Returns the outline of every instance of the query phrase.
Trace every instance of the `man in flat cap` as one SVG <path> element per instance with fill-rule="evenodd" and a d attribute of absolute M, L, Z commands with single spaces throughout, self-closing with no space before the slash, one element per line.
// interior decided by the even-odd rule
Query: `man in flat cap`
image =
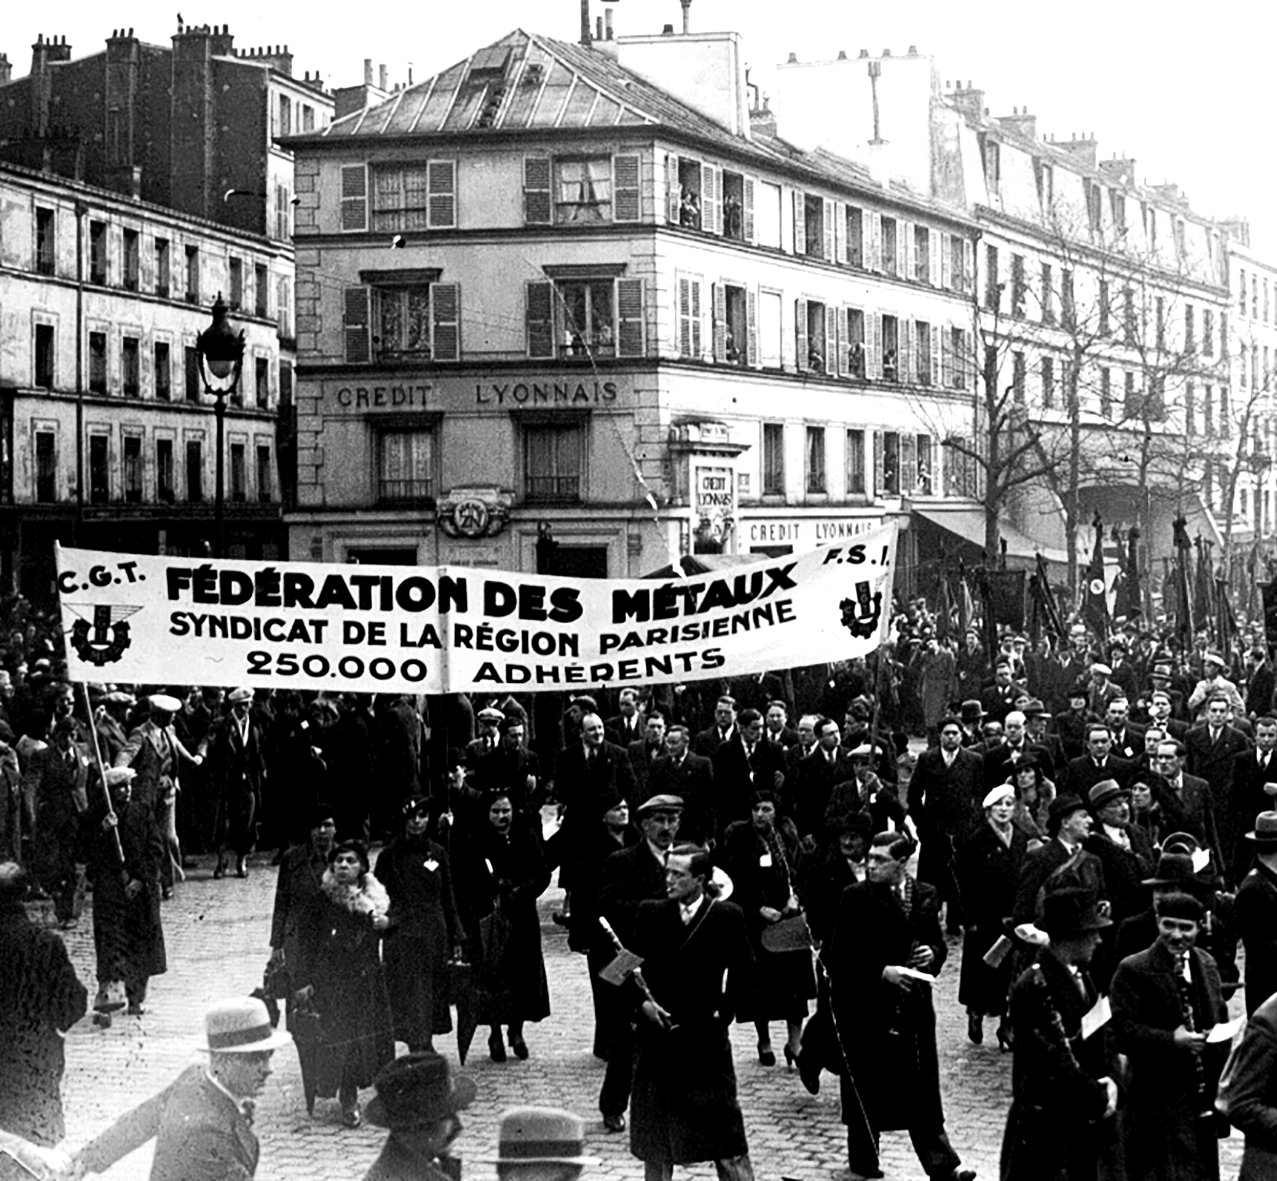
<path fill-rule="evenodd" d="M 116 758 L 128 744 L 127 724 L 130 712 L 136 704 L 136 698 L 130 693 L 120 690 L 114 690 L 105 694 L 102 700 L 102 709 L 95 723 L 100 754 L 105 765 L 113 766 Z"/>

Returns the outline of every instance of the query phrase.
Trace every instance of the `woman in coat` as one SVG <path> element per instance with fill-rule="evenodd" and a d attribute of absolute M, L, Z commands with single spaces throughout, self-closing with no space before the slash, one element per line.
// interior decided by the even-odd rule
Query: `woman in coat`
<path fill-rule="evenodd" d="M 88 873 L 93 885 L 93 927 L 99 989 L 95 1004 L 94 1024 L 110 1026 L 110 1010 L 120 1006 L 109 999 L 110 985 L 122 980 L 130 1016 L 142 1015 L 150 977 L 166 973 L 167 963 L 161 916 L 161 869 L 168 852 L 163 838 L 142 805 L 131 800 L 131 782 L 137 773 L 131 768 L 110 768 L 106 774 L 112 801 L 111 812 L 100 796 L 84 815 L 83 828 Z"/>
<path fill-rule="evenodd" d="M 1039 847 L 1047 840 L 1047 821 L 1050 806 L 1057 794 L 1053 782 L 1046 778 L 1036 757 L 1031 755 L 1016 764 L 1009 783 L 1015 790 L 1017 799 L 1011 823 L 1026 836 L 1029 850 Z"/>
<path fill-rule="evenodd" d="M 272 965 L 284 967 L 295 982 L 309 978 L 304 958 L 305 949 L 301 937 L 310 909 L 323 901 L 321 886 L 334 840 L 336 828 L 333 808 L 325 802 L 309 806 L 306 839 L 288 850 L 280 864 L 273 910 L 270 941 Z"/>
<path fill-rule="evenodd" d="M 405 832 L 385 846 L 377 859 L 376 874 L 390 898 L 389 927 L 385 939 L 385 971 L 390 992 L 396 1039 L 407 1043 L 410 1051 L 433 1050 L 433 1034 L 452 1031 L 447 992 L 447 966 L 460 937 L 460 924 L 453 889 L 451 865 L 445 849 L 426 835 L 432 810 L 428 798 L 416 794 L 402 806 Z"/>
<path fill-rule="evenodd" d="M 734 885 L 734 899 L 744 912 L 755 963 L 753 1000 L 747 1011 L 738 1014 L 738 1021 L 753 1020 L 757 1031 L 759 1062 L 767 1066 L 777 1062 L 770 1041 L 770 1022 L 776 1018 L 785 1021 L 788 1033 L 783 1053 L 791 1070 L 799 1055 L 802 1024 L 807 1015 L 807 1000 L 817 995 L 810 949 L 771 953 L 762 946 L 763 932 L 771 925 L 799 913 L 800 908 L 796 893 L 801 849 L 796 828 L 788 819 L 778 816 L 775 790 L 764 788 L 754 792 L 750 819 L 732 822 L 725 832 L 722 862 Z"/>
<path fill-rule="evenodd" d="M 336 843 L 329 854 L 329 867 L 321 879 L 320 898 L 304 917 L 301 938 L 305 978 L 292 981 L 319 1016 L 320 1031 L 311 1062 L 315 1093 L 324 1098 L 339 1096 L 343 1126 L 354 1128 L 362 1123 L 357 1090 L 370 1086 L 379 1069 L 394 1057 L 393 1023 L 380 956 L 380 938 L 389 925 L 389 899 L 383 886 L 370 871 L 368 853 L 361 841 L 349 840 Z"/>
<path fill-rule="evenodd" d="M 550 873 L 545 864 L 538 833 L 524 825 L 514 824 L 514 808 L 508 795 L 495 794 L 486 800 L 485 820 L 468 840 L 459 888 L 464 926 L 470 947 L 479 949 L 478 1022 L 490 1026 L 489 1049 L 493 1061 L 505 1061 L 506 1055 L 501 1026 L 508 1026 L 508 1047 L 521 1059 L 529 1057 L 522 1030 L 526 1022 L 537 1022 L 550 1015 L 549 991 L 542 953 L 540 924 L 535 901 L 549 884 Z"/>
<path fill-rule="evenodd" d="M 983 1016 L 996 1015 L 1001 1019 L 996 1032 L 999 1044 L 1004 1051 L 1010 1047 L 1010 1031 L 1005 1017 L 1013 957 L 1006 956 L 998 968 L 990 968 L 982 958 L 1002 934 L 1014 907 L 1020 872 L 1027 853 L 1028 837 L 1013 823 L 1017 800 L 1016 790 L 1010 783 L 992 789 L 983 800 L 985 825 L 957 850 L 956 868 L 964 912 L 967 916 L 958 997 L 967 1010 L 969 1039 L 977 1045 L 983 1042 Z"/>

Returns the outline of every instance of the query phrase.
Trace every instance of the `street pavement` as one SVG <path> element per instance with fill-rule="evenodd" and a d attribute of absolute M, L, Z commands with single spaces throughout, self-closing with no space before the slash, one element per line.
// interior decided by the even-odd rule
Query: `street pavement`
<path fill-rule="evenodd" d="M 161 1089 L 198 1055 L 205 1006 L 259 986 L 266 961 L 276 871 L 262 858 L 252 858 L 249 878 L 213 881 L 208 857 L 163 907 L 169 972 L 153 980 L 146 1013 L 138 1019 L 117 1015 L 110 1029 L 97 1029 L 87 1017 L 68 1034 L 65 1084 L 68 1146 L 78 1146 L 141 1100 Z M 455 1146 L 467 1178 L 494 1178 L 496 1168 L 482 1159 L 494 1153 L 500 1112 L 515 1105 L 539 1103 L 570 1108 L 587 1118 L 587 1152 L 602 1159 L 588 1176 L 639 1181 L 643 1165 L 629 1153 L 628 1134 L 604 1134 L 596 1104 L 604 1066 L 591 1055 L 592 1011 L 584 958 L 568 951 L 565 932 L 549 918 L 563 897 L 556 884 L 540 900 L 543 942 L 553 1015 L 524 1031 L 532 1056 L 498 1065 L 488 1059 L 485 1030 L 478 1031 L 466 1069 L 479 1086 L 476 1103 L 462 1114 L 464 1129 Z M 767 1069 L 758 1063 L 753 1026 L 735 1026 L 732 1037 L 740 1096 L 755 1173 L 760 1180 L 828 1181 L 846 1165 L 844 1128 L 839 1119 L 837 1079 L 826 1074 L 820 1095 L 811 1097 L 780 1057 L 784 1026 L 776 1021 L 771 1036 L 781 1065 Z M 1011 1055 L 1000 1054 L 988 1020 L 985 1046 L 967 1042 L 965 1017 L 956 1000 L 961 941 L 950 940 L 950 955 L 935 988 L 942 1091 L 950 1136 L 963 1161 L 984 1179 L 997 1178 L 1000 1142 L 1010 1099 Z M 274 1071 L 258 1103 L 255 1127 L 262 1141 L 259 1181 L 361 1178 L 385 1139 L 385 1131 L 368 1125 L 355 1130 L 341 1128 L 336 1100 L 318 1101 L 313 1119 L 306 1115 L 296 1054 L 287 1046 L 274 1057 Z M 882 1135 L 883 1170 L 889 1178 L 916 1181 L 924 1177 L 905 1132 Z M 76 928 L 63 933 L 73 961 L 91 996 L 94 986 L 91 920 L 88 909 Z M 105 1174 L 114 1181 L 145 1181 L 152 1151 L 148 1144 Z M 1241 1140 L 1236 1134 L 1224 1147 L 1224 1178 L 1236 1176 Z M 675 1171 L 701 1181 L 716 1176 L 711 1163 Z M 436 1038 L 436 1047 L 456 1063 L 455 1037 Z M 48 903 L 36 908 L 49 922 Z"/>

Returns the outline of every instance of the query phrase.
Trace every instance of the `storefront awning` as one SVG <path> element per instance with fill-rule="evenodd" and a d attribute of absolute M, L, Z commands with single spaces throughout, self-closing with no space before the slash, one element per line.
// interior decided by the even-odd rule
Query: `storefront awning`
<path fill-rule="evenodd" d="M 945 509 L 932 506 L 922 507 L 915 505 L 912 509 L 913 513 L 981 549 L 985 543 L 985 515 L 983 510 L 975 508 Z M 1007 523 L 1001 523 L 998 531 L 1006 543 L 1008 558 L 1033 559 L 1039 552 L 1046 561 L 1067 566 L 1067 551 L 1042 545 Z"/>

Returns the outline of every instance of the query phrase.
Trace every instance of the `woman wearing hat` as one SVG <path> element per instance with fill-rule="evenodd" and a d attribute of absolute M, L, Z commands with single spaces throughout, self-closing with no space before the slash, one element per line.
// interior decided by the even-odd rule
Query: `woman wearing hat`
<path fill-rule="evenodd" d="M 757 1032 L 759 1062 L 764 1065 L 776 1064 L 770 1036 L 770 1021 L 780 1019 L 787 1024 L 787 1038 L 783 1048 L 787 1064 L 791 1070 L 799 1055 L 802 1024 L 807 1015 L 807 1001 L 817 995 L 810 951 L 768 952 L 761 943 L 764 929 L 800 912 L 796 891 L 801 871 L 802 851 L 796 826 L 779 812 L 777 793 L 773 788 L 761 788 L 753 794 L 750 819 L 732 822 L 725 831 L 721 863 L 734 884 L 734 900 L 743 909 L 755 961 L 751 1004 L 738 1014 L 738 1022 L 753 1021 Z"/>
<path fill-rule="evenodd" d="M 131 783 L 136 773 L 130 768 L 111 768 L 105 773 L 111 798 L 110 808 L 99 788 L 81 822 L 89 878 L 93 885 L 93 928 L 99 987 L 95 1005 L 95 1025 L 110 1025 L 110 1012 L 121 1006 L 110 998 L 110 986 L 122 980 L 130 1016 L 141 1016 L 150 977 L 166 973 L 167 966 L 161 915 L 160 870 L 167 852 L 162 836 L 138 803 L 131 801 Z"/>
<path fill-rule="evenodd" d="M 313 1057 L 315 1093 L 322 1097 L 339 1096 L 343 1125 L 356 1128 L 363 1121 L 358 1102 L 358 1088 L 370 1086 L 379 1068 L 394 1057 L 393 1022 L 380 956 L 380 938 L 389 925 L 389 899 L 383 886 L 371 872 L 368 853 L 361 841 L 337 841 L 328 854 L 329 867 L 321 880 L 320 897 L 303 919 L 303 977 L 292 982 L 319 1014 L 322 1032 Z"/>
<path fill-rule="evenodd" d="M 1007 991 L 1012 970 L 1009 956 L 996 969 L 986 964 L 982 958 L 1003 933 L 1013 909 L 1020 873 L 1027 854 L 1028 838 L 1013 822 L 1018 798 L 1014 787 L 1007 783 L 989 791 L 983 800 L 984 826 L 956 851 L 956 869 L 966 921 L 958 999 L 967 1010 L 969 1039 L 977 1045 L 983 1042 L 983 1016 L 992 1014 L 1001 1018 L 996 1034 L 1001 1050 L 1010 1048 L 1010 1031 L 1006 1018 Z"/>
<path fill-rule="evenodd" d="M 486 801 L 485 820 L 471 836 L 458 864 L 458 895 L 469 946 L 479 950 L 479 1023 L 490 1025 L 489 1050 L 493 1061 L 506 1061 L 506 1044 L 500 1027 L 508 1026 L 508 1047 L 521 1059 L 529 1057 L 523 1034 L 524 1023 L 540 1021 L 550 1014 L 549 990 L 542 953 L 540 925 L 535 902 L 551 881 L 540 846 L 540 834 L 514 822 L 514 808 L 508 795 L 495 793 Z"/>
<path fill-rule="evenodd" d="M 1028 852 L 1038 848 L 1047 840 L 1047 821 L 1050 807 L 1057 794 L 1054 783 L 1046 777 L 1042 764 L 1031 754 L 1014 767 L 1007 785 L 1013 787 L 1016 799 L 1012 822 L 1025 836 L 1028 843 Z"/>
<path fill-rule="evenodd" d="M 377 858 L 376 873 L 390 898 L 390 924 L 385 941 L 385 967 L 394 1018 L 396 1039 L 405 1042 L 412 1051 L 433 1049 L 432 1035 L 452 1031 L 447 992 L 447 965 L 461 937 L 449 859 L 445 849 L 426 835 L 432 809 L 428 798 L 415 794 L 402 806 L 404 832 L 386 845 Z"/>

